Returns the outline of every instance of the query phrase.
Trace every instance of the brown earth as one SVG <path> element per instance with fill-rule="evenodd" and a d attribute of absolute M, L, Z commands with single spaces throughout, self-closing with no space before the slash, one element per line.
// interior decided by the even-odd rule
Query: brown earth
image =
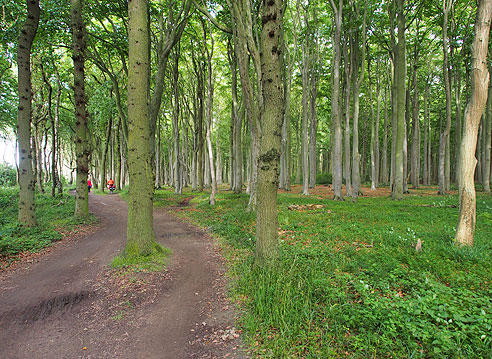
<path fill-rule="evenodd" d="M 371 190 L 371 188 L 363 186 L 361 189 L 362 193 L 361 197 L 391 197 L 391 190 L 388 186 L 384 187 L 380 187 L 375 190 Z M 309 189 L 310 195 L 331 199 L 334 194 L 331 185 L 318 185 L 313 189 Z M 438 186 L 422 186 L 418 189 L 409 189 L 409 195 L 430 196 L 434 196 L 438 195 Z M 279 193 L 302 193 L 302 185 L 292 185 L 291 191 L 280 190 Z M 346 194 L 345 187 L 344 185 L 342 191 L 343 196 L 347 195 Z M 449 194 L 456 194 L 456 191 L 450 191 Z"/>
<path fill-rule="evenodd" d="M 156 240 L 174 252 L 165 271 L 150 273 L 131 273 L 127 271 L 110 269 L 108 263 L 125 247 L 127 204 L 116 195 L 98 196 L 90 194 L 90 210 L 101 218 L 101 224 L 94 233 L 64 243 L 46 253 L 0 274 L 0 358 L 167 358 L 171 359 L 190 358 L 247 358 L 240 346 L 240 331 L 234 327 L 234 311 L 225 294 L 227 283 L 220 254 L 212 239 L 199 229 L 182 221 L 161 208 L 154 211 Z"/>

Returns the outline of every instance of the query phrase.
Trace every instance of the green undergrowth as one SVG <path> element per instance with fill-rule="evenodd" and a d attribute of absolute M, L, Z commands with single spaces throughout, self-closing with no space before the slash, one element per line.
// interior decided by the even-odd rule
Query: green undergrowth
<path fill-rule="evenodd" d="M 114 258 L 111 264 L 112 268 L 123 268 L 127 270 L 127 272 L 140 272 L 144 271 L 149 272 L 154 272 L 159 271 L 163 269 L 167 263 L 169 257 L 171 256 L 172 252 L 171 250 L 160 245 L 156 243 L 155 247 L 152 253 L 148 255 L 144 256 L 126 255 L 124 253 Z"/>
<path fill-rule="evenodd" d="M 62 239 L 62 235 L 59 231 L 69 231 L 78 225 L 89 224 L 97 222 L 97 217 L 91 215 L 87 220 L 73 217 L 75 205 L 75 201 L 74 197 L 66 193 L 57 196 L 53 198 L 48 194 L 44 194 L 36 193 L 35 200 L 36 210 L 37 226 L 30 228 L 23 227 L 17 222 L 18 206 L 18 188 L 12 187 L 0 187 L 0 256 L 10 262 L 16 258 L 16 256 L 23 252 L 37 252 L 53 243 Z"/>
<path fill-rule="evenodd" d="M 261 269 L 253 266 L 255 239 L 255 214 L 245 212 L 249 196 L 219 193 L 215 208 L 209 205 L 206 197 L 199 198 L 193 206 L 179 213 L 218 235 L 226 248 L 233 280 L 231 295 L 243 307 L 242 324 L 254 354 L 263 358 L 452 358 L 486 358 L 492 353 L 492 222 L 492 198 L 479 193 L 477 200 L 478 216 L 474 248 L 461 248 L 454 245 L 453 240 L 458 213 L 458 196 L 434 196 L 409 195 L 402 201 L 395 202 L 388 198 L 360 198 L 358 202 L 339 202 L 294 194 L 281 194 L 278 201 L 281 256 L 274 268 Z M 289 210 L 287 206 L 292 205 L 322 204 L 324 208 L 309 210 Z M 423 251 L 416 253 L 415 246 L 420 238 Z"/>

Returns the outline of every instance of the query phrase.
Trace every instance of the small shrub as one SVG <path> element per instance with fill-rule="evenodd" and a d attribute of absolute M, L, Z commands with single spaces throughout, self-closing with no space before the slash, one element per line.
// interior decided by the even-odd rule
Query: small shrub
<path fill-rule="evenodd" d="M 332 174 L 330 173 L 319 173 L 316 177 L 316 183 L 320 185 L 327 185 L 332 184 Z"/>
<path fill-rule="evenodd" d="M 4 186 L 9 187 L 15 186 L 17 183 L 17 178 L 16 169 L 12 166 L 8 164 L 4 163 L 0 163 L 0 186 Z"/>

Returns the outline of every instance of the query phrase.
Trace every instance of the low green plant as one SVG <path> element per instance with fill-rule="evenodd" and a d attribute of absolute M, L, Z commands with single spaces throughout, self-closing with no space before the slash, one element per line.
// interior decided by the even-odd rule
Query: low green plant
<path fill-rule="evenodd" d="M 330 173 L 320 173 L 316 175 L 316 184 L 325 185 L 333 184 L 332 183 L 332 174 Z"/>
<path fill-rule="evenodd" d="M 11 187 L 15 186 L 17 183 L 17 178 L 16 169 L 12 166 L 6 163 L 0 163 L 0 186 L 4 186 Z"/>
<path fill-rule="evenodd" d="M 243 309 L 241 323 L 254 354 L 262 358 L 326 358 L 347 356 L 353 358 L 385 357 L 402 358 L 484 358 L 492 354 L 492 284 L 492 250 L 490 218 L 492 198 L 478 193 L 477 204 L 478 216 L 474 248 L 464 248 L 454 245 L 453 240 L 458 212 L 458 196 L 424 197 L 418 194 L 397 202 L 387 198 L 359 198 L 358 202 L 340 202 L 292 194 L 280 194 L 278 200 L 279 237 L 281 253 L 275 267 L 263 269 L 254 266 L 255 214 L 245 212 L 249 196 L 220 193 L 215 206 L 210 206 L 204 198 L 193 207 L 179 213 L 218 235 L 226 251 L 232 279 L 231 296 Z M 297 211 L 287 209 L 292 204 L 323 204 L 324 208 Z M 414 247 L 420 238 L 423 251 L 417 252 Z"/>
<path fill-rule="evenodd" d="M 124 253 L 116 257 L 112 260 L 111 265 L 114 268 L 123 268 L 127 269 L 132 272 L 149 271 L 158 271 L 162 270 L 165 266 L 169 257 L 173 252 L 169 249 L 164 247 L 156 243 L 154 251 L 150 255 L 144 256 L 129 256 Z"/>
<path fill-rule="evenodd" d="M 78 225 L 95 223 L 98 219 L 92 215 L 87 219 L 74 218 L 73 214 L 75 203 L 74 197 L 66 193 L 53 198 L 46 194 L 36 194 L 35 199 L 37 225 L 31 228 L 22 226 L 17 222 L 18 200 L 18 188 L 13 187 L 11 188 L 0 188 L 0 257 L 7 257 L 11 259 L 22 252 L 37 252 L 42 249 L 61 239 L 60 230 L 67 231 Z"/>

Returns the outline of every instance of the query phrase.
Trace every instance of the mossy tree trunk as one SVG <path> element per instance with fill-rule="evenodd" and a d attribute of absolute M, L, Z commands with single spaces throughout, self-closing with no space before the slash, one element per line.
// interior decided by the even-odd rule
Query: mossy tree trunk
<path fill-rule="evenodd" d="M 487 91 L 490 76 L 487 67 L 487 59 L 489 36 L 492 14 L 492 0 L 482 0 L 479 4 L 475 26 L 475 37 L 472 46 L 471 97 L 465 111 L 464 119 L 465 127 L 461 145 L 460 157 L 459 190 L 460 204 L 458 226 L 456 231 L 455 240 L 458 244 L 473 246 L 476 217 L 476 197 L 474 181 L 474 174 L 477 161 L 475 157 L 475 153 L 477 142 L 477 134 L 480 121 L 486 105 L 487 97 Z"/>
<path fill-rule="evenodd" d="M 76 197 L 75 216 L 80 217 L 88 217 L 88 188 L 87 183 L 89 168 L 88 130 L 87 126 L 88 116 L 86 109 L 85 86 L 85 74 L 84 69 L 86 44 L 85 35 L 85 27 L 82 16 L 83 6 L 83 0 L 71 0 L 72 47 L 74 67 L 74 91 L 75 113 L 76 124 L 75 128 L 76 158 Z"/>
<path fill-rule="evenodd" d="M 29 226 L 36 225 L 34 194 L 35 179 L 32 166 L 31 139 L 31 116 L 32 110 L 31 67 L 30 68 L 31 48 L 37 31 L 40 15 L 39 0 L 27 0 L 28 13 L 18 38 L 18 88 L 19 102 L 17 123 L 18 137 L 19 165 L 19 186 L 20 186 L 18 210 L 18 220 L 22 225 Z"/>
<path fill-rule="evenodd" d="M 149 71 L 150 61 L 149 50 L 150 42 L 148 26 L 149 16 L 148 0 L 130 0 L 128 4 L 129 27 L 129 54 L 128 95 L 128 162 L 129 180 L 128 215 L 126 255 L 130 256 L 149 255 L 153 250 L 155 243 L 153 224 L 153 194 L 154 188 L 150 148 L 149 86 Z"/>
<path fill-rule="evenodd" d="M 256 264 L 263 265 L 271 263 L 278 255 L 278 244 L 277 191 L 279 182 L 281 131 L 284 113 L 284 101 L 283 86 L 281 69 L 282 43 L 281 35 L 283 19 L 283 7 L 282 0 L 272 0 L 262 3 L 261 14 L 262 23 L 261 38 L 261 49 L 260 53 L 263 107 L 261 109 L 261 132 L 258 161 L 257 208 L 256 241 Z"/>

